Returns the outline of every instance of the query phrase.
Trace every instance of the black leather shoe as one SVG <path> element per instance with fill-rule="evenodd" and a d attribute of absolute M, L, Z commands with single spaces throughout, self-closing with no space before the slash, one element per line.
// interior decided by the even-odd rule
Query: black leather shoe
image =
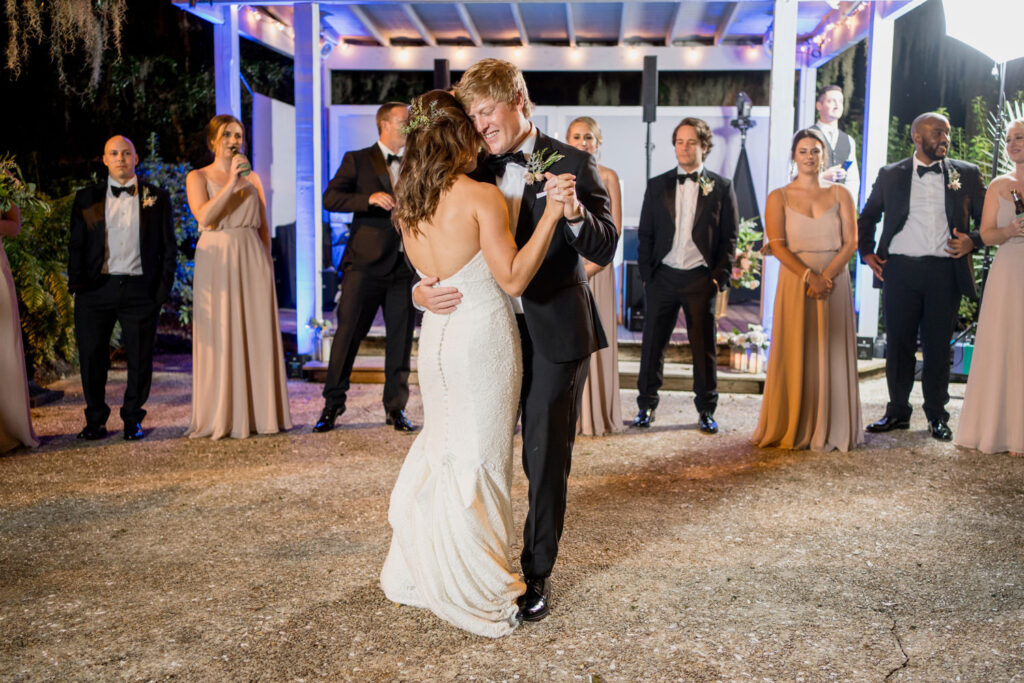
<path fill-rule="evenodd" d="M 882 433 L 897 429 L 908 430 L 910 425 L 909 419 L 900 419 L 887 415 L 876 422 L 867 425 L 866 431 L 873 433 Z"/>
<path fill-rule="evenodd" d="M 145 436 L 140 423 L 137 422 L 124 425 L 123 436 L 125 441 L 133 441 L 142 439 Z"/>
<path fill-rule="evenodd" d="M 77 439 L 92 440 L 99 440 L 107 437 L 108 433 L 106 427 L 102 425 L 87 425 L 77 435 Z"/>
<path fill-rule="evenodd" d="M 708 434 L 714 434 L 718 432 L 718 425 L 714 418 L 712 413 L 708 412 L 702 412 L 699 414 L 698 427 L 701 432 Z"/>
<path fill-rule="evenodd" d="M 396 410 L 388 413 L 386 419 L 386 425 L 392 425 L 396 431 L 413 432 L 418 428 L 412 424 L 401 410 Z"/>
<path fill-rule="evenodd" d="M 550 612 L 550 578 L 535 580 L 527 580 L 527 591 L 516 600 L 519 610 L 516 618 L 522 621 L 539 621 L 545 618 Z"/>
<path fill-rule="evenodd" d="M 929 430 L 932 438 L 942 441 L 952 441 L 952 433 L 946 421 L 940 420 L 929 421 Z"/>
<path fill-rule="evenodd" d="M 312 430 L 319 433 L 331 431 L 334 428 L 337 417 L 346 411 L 344 407 L 325 407 L 322 411 L 317 422 Z"/>
<path fill-rule="evenodd" d="M 652 408 L 648 408 L 639 410 L 632 423 L 632 427 L 645 428 L 649 428 L 655 419 L 655 410 Z"/>

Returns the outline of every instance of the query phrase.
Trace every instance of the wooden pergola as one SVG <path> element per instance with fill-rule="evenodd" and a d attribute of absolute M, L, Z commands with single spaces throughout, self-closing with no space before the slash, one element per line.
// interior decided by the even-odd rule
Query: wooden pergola
<path fill-rule="evenodd" d="M 296 183 L 296 308 L 299 351 L 310 351 L 313 333 L 302 323 L 322 311 L 320 279 L 322 215 L 324 115 L 332 70 L 433 70 L 435 59 L 445 59 L 458 71 L 485 57 L 505 58 L 527 71 L 640 71 L 645 55 L 656 55 L 659 70 L 770 70 L 769 135 L 767 182 L 757 191 L 762 203 L 769 190 L 787 183 L 788 164 L 776 162 L 788 158 L 791 133 L 814 122 L 816 69 L 864 38 L 868 38 L 868 68 L 863 145 L 860 162 L 862 188 L 869 188 L 878 170 L 886 161 L 894 30 L 895 21 L 925 0 L 688 0 L 681 2 L 618 2 L 464 1 L 372 2 L 344 0 L 309 2 L 278 0 L 245 4 L 223 0 L 172 0 L 173 4 L 210 22 L 215 30 L 216 111 L 241 115 L 239 37 L 244 36 L 294 59 Z M 878 298 L 870 283 L 870 270 L 860 265 L 857 278 L 858 335 L 874 337 L 877 332 Z M 764 273 L 762 318 L 770 329 L 777 261 L 768 258 Z"/>

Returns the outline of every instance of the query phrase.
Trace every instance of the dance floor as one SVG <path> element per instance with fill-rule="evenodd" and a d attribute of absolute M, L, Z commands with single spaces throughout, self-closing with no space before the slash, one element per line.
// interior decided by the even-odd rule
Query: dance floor
<path fill-rule="evenodd" d="M 356 385 L 337 430 L 324 435 L 309 432 L 321 406 L 318 384 L 289 383 L 294 429 L 284 434 L 215 442 L 180 438 L 190 418 L 190 378 L 179 358 L 162 358 L 156 374 L 145 442 L 78 442 L 83 402 L 76 378 L 56 383 L 68 393 L 63 401 L 32 410 L 43 446 L 0 458 L 0 680 L 532 681 L 796 680 L 1018 681 L 1024 668 L 1024 461 L 1004 455 L 982 455 L 929 439 L 919 410 L 909 431 L 869 437 L 866 446 L 846 455 L 758 450 L 748 444 L 760 404 L 759 395 L 725 394 L 717 415 L 723 431 L 713 438 L 699 434 L 690 394 L 667 393 L 653 429 L 578 440 L 569 484 L 568 517 L 553 581 L 552 616 L 494 642 L 458 631 L 426 611 L 390 604 L 376 585 L 389 540 L 388 494 L 412 438 L 384 427 L 379 385 Z M 861 382 L 865 419 L 880 417 L 886 400 L 884 378 Z M 519 471 L 512 490 L 516 527 L 525 519 L 526 481 Z M 109 427 L 121 429 L 116 413 L 125 373 L 115 369 L 108 390 L 115 407 Z M 423 417 L 418 388 L 414 387 L 409 412 L 417 424 Z M 964 384 L 951 386 L 955 425 Z M 624 415 L 632 414 L 636 392 L 623 390 Z"/>

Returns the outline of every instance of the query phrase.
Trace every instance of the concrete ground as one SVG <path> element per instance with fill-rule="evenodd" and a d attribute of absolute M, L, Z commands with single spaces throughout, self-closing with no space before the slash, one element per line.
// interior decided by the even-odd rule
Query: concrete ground
<path fill-rule="evenodd" d="M 42 447 L 0 457 L 0 680 L 261 680 L 742 681 L 1024 681 L 1024 460 L 967 451 L 929 439 L 919 410 L 910 431 L 870 437 L 866 446 L 849 454 L 758 450 L 748 444 L 761 402 L 757 395 L 725 395 L 717 414 L 723 431 L 713 438 L 699 434 L 689 394 L 668 393 L 652 430 L 578 440 L 569 485 L 569 514 L 555 575 L 552 616 L 495 642 L 459 631 L 427 612 L 388 603 L 376 583 L 391 536 L 385 517 L 390 489 L 412 438 L 384 427 L 379 385 L 357 385 L 338 429 L 322 436 L 309 431 L 320 409 L 319 386 L 296 381 L 289 386 L 295 429 L 286 434 L 217 442 L 181 439 L 189 418 L 190 375 L 166 361 L 155 378 L 145 442 L 77 442 L 84 405 L 76 378 L 56 384 L 69 393 L 62 402 L 32 411 Z M 865 421 L 881 416 L 886 398 L 883 378 L 861 383 Z M 525 516 L 525 478 L 519 473 L 512 492 L 517 526 Z M 116 415 L 124 374 L 115 371 L 109 390 Z M 951 407 L 956 422 L 964 385 L 953 385 Z M 632 415 L 636 392 L 622 391 L 624 415 Z M 409 410 L 416 422 L 423 417 L 416 387 Z"/>

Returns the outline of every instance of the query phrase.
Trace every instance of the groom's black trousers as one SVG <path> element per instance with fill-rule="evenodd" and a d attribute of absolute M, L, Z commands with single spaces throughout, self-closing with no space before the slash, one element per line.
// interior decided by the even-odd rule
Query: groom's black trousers
<path fill-rule="evenodd" d="M 521 338 L 524 373 L 520 401 L 523 444 L 522 461 L 529 484 L 529 509 L 524 529 L 524 545 L 521 557 L 522 574 L 529 580 L 545 578 L 551 574 L 556 558 L 565 515 L 567 484 L 583 388 L 589 369 L 589 357 L 565 363 L 554 363 L 535 351 L 523 315 L 517 315 Z"/>

